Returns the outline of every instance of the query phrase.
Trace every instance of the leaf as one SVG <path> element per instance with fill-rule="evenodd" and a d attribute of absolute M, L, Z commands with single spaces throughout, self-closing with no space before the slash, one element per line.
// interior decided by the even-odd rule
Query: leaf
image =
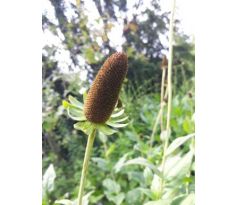
<path fill-rule="evenodd" d="M 73 205 L 75 203 L 73 201 L 66 199 L 62 199 L 60 200 L 55 201 L 55 204 L 70 205 Z"/>
<path fill-rule="evenodd" d="M 107 135 L 111 135 L 117 132 L 117 131 L 105 125 L 97 125 L 98 130 L 104 134 Z"/>
<path fill-rule="evenodd" d="M 89 192 L 85 195 L 83 196 L 82 201 L 82 205 L 88 205 L 89 203 L 89 198 L 94 191 L 91 191 Z"/>
<path fill-rule="evenodd" d="M 125 198 L 125 194 L 124 193 L 120 193 L 117 195 L 116 196 L 111 194 L 107 192 L 105 193 L 108 199 L 108 200 L 113 202 L 117 205 L 120 205 L 124 199 Z"/>
<path fill-rule="evenodd" d="M 102 182 L 103 186 L 107 189 L 108 192 L 117 194 L 119 193 L 121 189 L 120 185 L 116 182 L 108 178 L 106 179 Z"/>
<path fill-rule="evenodd" d="M 42 184 L 43 188 L 43 193 L 49 192 L 53 191 L 54 187 L 54 181 L 56 177 L 56 175 L 53 164 L 50 164 L 46 171 L 45 172 L 43 176 L 43 180 Z"/>
<path fill-rule="evenodd" d="M 168 166 L 166 167 L 165 172 L 166 177 L 168 180 L 172 180 L 173 178 L 177 178 L 177 179 L 181 178 L 185 176 L 189 170 L 190 169 L 194 153 L 192 152 L 194 151 L 190 151 L 182 157 L 178 157 L 180 158 L 168 169 Z"/>
<path fill-rule="evenodd" d="M 171 205 L 170 202 L 171 204 L 171 200 L 167 199 L 162 200 L 164 199 L 160 200 L 154 201 L 150 201 L 144 204 L 145 205 Z"/>
<path fill-rule="evenodd" d="M 184 195 L 177 197 L 172 201 L 171 205 L 195 205 L 195 195 L 196 194 L 192 193 L 188 195 Z"/>
<path fill-rule="evenodd" d="M 159 190 L 160 192 L 160 177 L 159 179 L 158 175 L 154 174 L 153 177 L 153 179 L 151 185 L 151 190 L 153 194 L 155 197 L 156 198 L 158 198 L 160 193 Z"/>
<path fill-rule="evenodd" d="M 148 167 L 147 166 L 144 170 L 143 174 L 145 179 L 146 184 L 149 185 L 150 185 L 153 179 L 153 174 L 150 168 Z"/>
<path fill-rule="evenodd" d="M 167 156 L 174 152 L 174 151 L 188 140 L 194 136 L 195 135 L 194 133 L 183 137 L 176 138 L 169 146 L 166 152 L 166 156 Z"/>
<path fill-rule="evenodd" d="M 125 164 L 124 162 L 124 166 L 131 165 L 142 165 L 146 167 L 148 167 L 152 170 L 158 175 L 161 176 L 160 172 L 159 171 L 156 166 L 149 162 L 149 161 L 142 157 L 139 157 L 134 159 L 128 160 Z"/>
<path fill-rule="evenodd" d="M 121 169 L 123 167 L 125 160 L 126 162 L 127 156 L 130 154 L 128 153 L 127 153 L 123 155 L 114 166 L 113 168 L 115 171 L 115 173 L 118 173 Z"/>
<path fill-rule="evenodd" d="M 129 204 L 139 204 L 142 200 L 142 196 L 143 198 L 141 191 L 137 188 L 134 189 L 129 191 L 126 195 L 126 202 Z"/>
<path fill-rule="evenodd" d="M 83 109 L 83 104 L 80 102 L 75 98 L 70 95 L 68 98 L 71 104 L 72 104 L 76 106 L 81 109 Z"/>

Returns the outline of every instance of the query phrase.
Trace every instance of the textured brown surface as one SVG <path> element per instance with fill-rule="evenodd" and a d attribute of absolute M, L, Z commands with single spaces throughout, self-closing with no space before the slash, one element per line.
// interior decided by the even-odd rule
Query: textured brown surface
<path fill-rule="evenodd" d="M 128 68 L 127 67 L 127 57 L 125 53 L 117 52 L 110 56 L 105 62 L 99 71 L 88 93 L 85 104 L 84 109 L 84 113 L 88 121 L 96 123 L 103 123 L 107 121 L 112 113 L 117 102 L 120 90 L 124 79 L 127 73 Z"/>

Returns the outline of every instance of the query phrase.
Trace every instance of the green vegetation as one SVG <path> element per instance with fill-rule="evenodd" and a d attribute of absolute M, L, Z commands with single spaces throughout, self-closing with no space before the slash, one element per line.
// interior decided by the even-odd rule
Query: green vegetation
<path fill-rule="evenodd" d="M 168 75 L 162 75 L 161 62 L 165 48 L 159 40 L 161 35 L 165 35 L 168 28 L 168 17 L 166 13 L 158 14 L 160 10 L 159 1 L 152 1 L 152 8 L 141 12 L 149 17 L 145 20 L 141 20 L 138 14 L 134 15 L 133 19 L 124 19 L 124 28 L 123 37 L 127 40 L 122 46 L 128 57 L 128 73 L 127 78 L 123 85 L 120 97 L 126 113 L 129 117 L 129 124 L 118 132 L 108 136 L 102 133 L 96 135 L 85 186 L 85 193 L 83 201 L 83 205 L 91 204 L 100 205 L 194 205 L 194 182 L 195 178 L 194 161 L 194 129 L 194 45 L 188 42 L 185 36 L 180 33 L 175 29 L 175 42 L 173 54 L 174 58 L 172 70 L 173 94 L 171 104 L 170 129 L 166 130 L 167 109 L 169 100 L 166 90 L 169 82 L 165 77 L 164 99 L 161 99 L 161 88 L 162 76 Z M 66 9 L 63 1 L 57 1 L 51 0 L 59 25 L 54 25 L 43 13 L 43 30 L 50 30 L 57 35 L 57 28 L 61 31 L 65 38 L 62 43 L 70 55 L 72 62 L 69 68 L 79 65 L 80 71 L 63 73 L 59 62 L 55 56 L 59 48 L 55 46 L 46 46 L 43 50 L 43 166 L 43 205 L 54 205 L 57 199 L 62 204 L 74 205 L 69 201 L 78 197 L 79 183 L 87 140 L 87 136 L 84 132 L 74 129 L 75 122 L 69 118 L 62 105 L 62 99 L 66 99 L 71 95 L 76 97 L 79 101 L 83 103 L 83 95 L 78 92 L 84 88 L 88 89 L 91 81 L 107 56 L 116 50 L 110 43 L 108 36 L 110 25 L 116 24 L 119 18 L 115 13 L 116 8 L 125 13 L 129 12 L 124 8 L 128 1 L 102 1 L 94 1 L 96 5 L 105 29 L 99 34 L 88 25 L 88 19 L 83 9 L 85 4 L 82 0 L 79 8 L 73 5 L 71 9 L 75 11 L 77 17 L 68 20 L 66 16 Z M 164 106 L 162 115 L 164 126 L 155 126 L 158 113 L 164 102 Z M 88 71 L 87 80 L 80 78 L 82 69 Z M 85 65 L 80 65 L 77 55 L 83 56 L 86 61 Z M 95 36 L 103 38 L 103 43 L 100 47 L 95 40 Z M 151 32 L 151 24 L 155 22 L 154 32 Z M 141 2 L 134 6 L 141 7 Z M 153 132 L 153 141 L 150 140 Z M 166 141 L 168 142 L 165 150 Z"/>

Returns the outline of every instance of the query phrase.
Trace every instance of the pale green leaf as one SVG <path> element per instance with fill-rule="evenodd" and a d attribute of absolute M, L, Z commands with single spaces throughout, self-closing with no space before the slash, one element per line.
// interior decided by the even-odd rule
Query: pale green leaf
<path fill-rule="evenodd" d="M 53 164 L 50 164 L 46 171 L 45 172 L 43 176 L 42 187 L 43 185 L 43 194 L 47 192 L 49 192 L 53 191 L 54 187 L 54 181 L 56 177 L 56 175 Z"/>
<path fill-rule="evenodd" d="M 184 195 L 177 197 L 172 201 L 171 205 L 195 205 L 195 195 L 196 194 L 192 193 L 188 195 Z"/>
<path fill-rule="evenodd" d="M 194 136 L 194 134 L 192 134 L 182 137 L 176 138 L 169 146 L 166 152 L 166 156 L 167 156 L 172 153 L 179 147 L 183 144 L 188 140 Z"/>
<path fill-rule="evenodd" d="M 114 166 L 113 168 L 117 174 L 119 172 L 123 166 L 125 161 L 126 161 L 127 157 L 129 154 L 127 153 L 123 155 Z"/>
<path fill-rule="evenodd" d="M 160 191 L 159 193 L 160 189 L 160 179 L 158 175 L 154 174 L 153 177 L 153 178 L 150 189 L 151 189 L 152 192 L 156 199 L 157 197 L 158 199 L 159 195 Z"/>
<path fill-rule="evenodd" d="M 171 205 L 171 200 L 167 199 L 161 200 L 163 199 L 155 201 L 150 201 L 144 204 L 145 205 Z"/>
<path fill-rule="evenodd" d="M 72 205 L 75 203 L 73 201 L 66 199 L 63 199 L 55 201 L 55 204 L 68 205 Z"/>
<path fill-rule="evenodd" d="M 171 167 L 171 164 L 169 169 L 168 170 L 168 166 L 165 165 L 166 169 L 165 167 L 166 178 L 169 180 L 175 178 L 179 179 L 180 178 L 185 177 L 186 173 L 187 174 L 191 167 L 193 156 L 194 155 L 193 151 L 190 151 L 183 156 L 184 157 L 179 157 L 179 158 Z"/>
<path fill-rule="evenodd" d="M 139 157 L 134 159 L 128 160 L 125 164 L 124 162 L 124 166 L 131 165 L 141 165 L 147 167 L 148 167 L 152 170 L 158 175 L 161 176 L 160 172 L 159 171 L 156 166 L 149 162 L 149 161 L 142 157 Z"/>
<path fill-rule="evenodd" d="M 108 191 L 112 193 L 118 194 L 119 193 L 121 189 L 120 185 L 116 182 L 108 178 L 109 179 L 105 179 L 102 183 L 102 184 L 107 190 Z"/>

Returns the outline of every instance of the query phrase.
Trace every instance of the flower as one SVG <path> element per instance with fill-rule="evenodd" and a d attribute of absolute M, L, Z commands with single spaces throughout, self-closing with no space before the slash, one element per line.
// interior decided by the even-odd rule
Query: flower
<path fill-rule="evenodd" d="M 96 129 L 106 135 L 111 135 L 117 132 L 116 128 L 125 127 L 128 123 L 128 116 L 125 115 L 123 106 L 116 106 L 122 102 L 119 99 L 119 94 L 122 84 L 127 72 L 127 58 L 126 54 L 117 52 L 110 56 L 105 62 L 99 71 L 88 93 L 89 94 L 84 93 L 84 103 L 82 103 L 75 98 L 71 96 L 68 97 L 69 102 L 64 100 L 63 103 L 64 108 L 67 109 L 68 114 L 70 118 L 78 122 L 74 124 L 74 128 L 80 130 L 89 135 L 94 129 Z"/>

